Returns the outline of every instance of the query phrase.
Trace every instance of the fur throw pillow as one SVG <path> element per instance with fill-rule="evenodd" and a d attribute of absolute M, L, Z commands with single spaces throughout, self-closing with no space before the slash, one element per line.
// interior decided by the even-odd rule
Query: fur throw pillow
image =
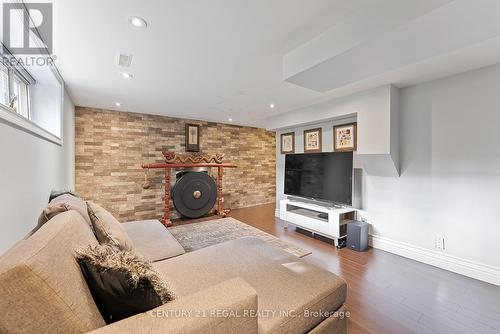
<path fill-rule="evenodd" d="M 105 321 L 110 323 L 150 310 L 170 301 L 174 300 L 175 296 L 165 279 L 157 273 L 149 262 L 137 256 L 133 252 L 122 250 L 112 245 L 95 245 L 76 251 L 76 258 L 96 303 Z"/>

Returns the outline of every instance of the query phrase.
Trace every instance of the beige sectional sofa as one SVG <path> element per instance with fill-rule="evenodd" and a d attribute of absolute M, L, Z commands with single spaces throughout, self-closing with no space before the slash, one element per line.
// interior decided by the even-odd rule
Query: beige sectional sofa
<path fill-rule="evenodd" d="M 155 269 L 167 278 L 177 296 L 176 300 L 144 313 L 107 325 L 100 314 L 74 257 L 74 249 L 98 243 L 90 227 L 77 211 L 68 211 L 54 217 L 28 239 L 21 241 L 0 257 L 0 333 L 166 333 L 347 333 L 344 303 L 346 296 L 346 283 L 335 275 L 312 265 L 280 249 L 254 238 L 244 238 L 186 253 L 179 244 L 158 221 L 126 222 L 124 226 L 134 244 L 134 250 L 154 262 Z"/>

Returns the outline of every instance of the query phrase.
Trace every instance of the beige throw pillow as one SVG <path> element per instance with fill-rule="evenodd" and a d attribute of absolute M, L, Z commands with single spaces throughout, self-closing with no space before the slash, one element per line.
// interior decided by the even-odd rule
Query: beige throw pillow
<path fill-rule="evenodd" d="M 38 219 L 38 223 L 37 228 L 39 228 L 47 222 L 58 214 L 66 211 L 71 210 L 70 206 L 65 203 L 49 203 L 47 207 L 43 210 Z"/>
<path fill-rule="evenodd" d="M 57 215 L 61 213 L 66 211 L 73 210 L 77 211 L 84 219 L 92 230 L 95 235 L 95 232 L 88 213 L 87 206 L 86 202 L 82 199 L 74 196 L 70 194 L 65 194 L 57 197 L 53 199 L 41 213 L 38 219 L 37 226 L 24 238 L 26 239 L 32 235 L 46 223 Z"/>
<path fill-rule="evenodd" d="M 37 225 L 26 235 L 24 239 L 26 239 L 33 235 L 36 232 L 48 221 L 55 216 L 60 213 L 70 210 L 70 209 L 66 204 L 62 203 L 58 203 L 55 205 L 51 205 L 49 202 L 49 205 L 43 210 L 38 219 Z"/>
<path fill-rule="evenodd" d="M 65 204 L 69 209 L 67 210 L 74 210 L 80 213 L 80 214 L 89 225 L 92 229 L 92 224 L 88 213 L 86 201 L 81 198 L 74 196 L 70 194 L 64 194 L 55 198 L 50 202 L 48 206 L 55 206 L 59 204 Z"/>
<path fill-rule="evenodd" d="M 103 208 L 96 204 L 91 202 L 87 202 L 88 212 L 98 240 L 102 244 L 111 244 L 121 249 L 130 251 L 133 250 L 133 244 L 130 238 L 121 224 L 113 215 Z"/>

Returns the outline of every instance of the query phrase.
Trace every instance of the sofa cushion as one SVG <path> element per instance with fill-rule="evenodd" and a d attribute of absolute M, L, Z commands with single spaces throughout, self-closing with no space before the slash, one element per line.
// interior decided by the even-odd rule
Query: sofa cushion
<path fill-rule="evenodd" d="M 332 273 L 310 264 L 292 255 L 257 238 L 246 237 L 201 249 L 181 256 L 153 263 L 160 273 L 168 274 L 170 285 L 179 297 L 201 290 L 211 285 L 236 277 L 241 277 L 257 291 L 259 311 L 259 333 L 302 333 L 310 331 L 328 316 L 324 312 L 335 311 L 341 307 L 345 301 L 347 287 L 345 281 Z M 312 311 L 323 311 L 320 317 L 304 315 L 305 310 Z"/>
<path fill-rule="evenodd" d="M 155 308 L 174 299 L 174 294 L 170 289 L 166 280 L 153 270 L 150 263 L 139 257 L 134 252 L 124 251 L 112 245 L 93 245 L 77 251 L 77 258 L 85 278 L 103 317 L 107 323 L 112 323 Z"/>
<path fill-rule="evenodd" d="M 0 257 L 0 315 L 0 332 L 5 328 L 12 328 L 5 332 L 42 333 L 79 333 L 92 330 L 105 325 L 74 257 L 74 249 L 98 243 L 89 226 L 78 212 L 71 210 L 58 215 L 42 226 L 39 231 L 28 239 L 20 242 Z"/>
<path fill-rule="evenodd" d="M 145 220 L 123 223 L 122 225 L 133 243 L 135 252 L 143 256 L 153 262 L 177 256 L 185 253 L 184 249 L 176 239 L 172 235 L 164 225 L 157 220 Z"/>
<path fill-rule="evenodd" d="M 88 202 L 88 212 L 98 240 L 101 244 L 108 243 L 118 247 L 121 249 L 130 251 L 134 248 L 132 240 L 130 239 L 121 223 L 109 212 L 100 206 L 92 202 Z"/>

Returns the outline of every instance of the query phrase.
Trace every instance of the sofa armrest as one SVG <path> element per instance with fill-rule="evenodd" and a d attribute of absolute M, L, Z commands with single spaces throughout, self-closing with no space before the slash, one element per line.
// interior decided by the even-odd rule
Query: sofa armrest
<path fill-rule="evenodd" d="M 173 301 L 147 312 L 136 315 L 90 332 L 91 334 L 142 333 L 204 333 L 208 334 L 231 333 L 257 333 L 257 292 L 241 278 L 234 278 L 189 295 L 181 297 Z"/>

